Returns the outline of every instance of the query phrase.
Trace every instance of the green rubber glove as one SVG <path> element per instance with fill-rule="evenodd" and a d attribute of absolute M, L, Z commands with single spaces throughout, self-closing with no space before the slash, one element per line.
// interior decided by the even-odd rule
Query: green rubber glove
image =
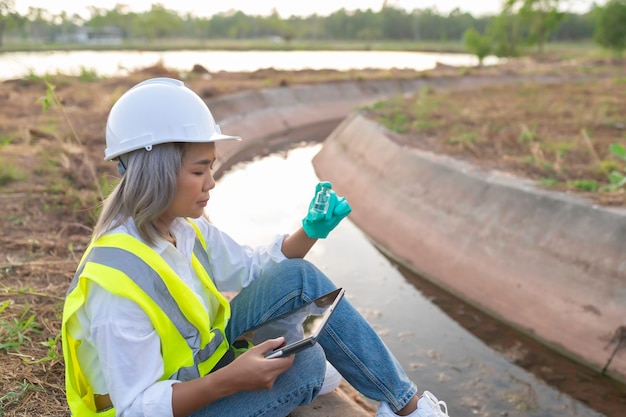
<path fill-rule="evenodd" d="M 330 232 L 338 225 L 340 221 L 350 213 L 352 209 L 344 197 L 338 197 L 336 193 L 332 190 L 332 183 L 325 181 L 317 184 L 316 189 L 316 194 L 311 201 L 307 215 L 302 221 L 302 225 L 305 232 L 310 238 L 326 238 Z M 324 188 L 327 192 L 320 195 Z M 321 212 L 326 208 L 326 213 Z"/>

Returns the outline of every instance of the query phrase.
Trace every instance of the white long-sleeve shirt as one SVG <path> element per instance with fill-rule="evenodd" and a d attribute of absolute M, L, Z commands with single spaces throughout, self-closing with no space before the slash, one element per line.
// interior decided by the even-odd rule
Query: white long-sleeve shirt
<path fill-rule="evenodd" d="M 109 394 L 119 416 L 130 417 L 172 417 L 172 385 L 178 381 L 171 380 L 157 381 L 163 374 L 164 365 L 160 350 L 160 339 L 145 312 L 131 300 L 111 294 L 95 283 L 89 282 L 87 302 L 77 313 L 79 328 L 70 330 L 73 338 L 82 341 L 77 350 L 79 363 L 96 394 Z M 286 235 L 276 236 L 270 246 L 257 248 L 241 245 L 201 217 L 195 221 L 205 239 L 211 267 L 209 274 L 220 291 L 239 291 L 259 276 L 266 267 L 286 259 L 280 248 Z M 176 219 L 171 228 L 177 243 L 176 247 L 162 239 L 152 247 L 176 272 L 200 300 L 210 316 L 217 306 L 217 302 L 205 288 L 191 266 L 191 260 L 195 239 L 195 230 L 186 220 Z M 126 233 L 141 240 L 133 221 L 129 219 L 126 223 L 109 233 Z"/>

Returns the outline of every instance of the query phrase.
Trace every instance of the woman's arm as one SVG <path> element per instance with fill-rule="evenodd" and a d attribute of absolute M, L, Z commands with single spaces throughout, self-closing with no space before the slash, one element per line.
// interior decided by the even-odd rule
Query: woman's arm
<path fill-rule="evenodd" d="M 308 237 L 303 228 L 299 228 L 295 233 L 287 237 L 283 240 L 282 249 L 283 254 L 288 258 L 303 258 L 309 251 L 318 239 Z"/>
<path fill-rule="evenodd" d="M 186 416 L 221 398 L 243 391 L 266 390 L 272 387 L 276 378 L 292 365 L 295 355 L 283 358 L 267 359 L 262 355 L 267 351 L 280 347 L 284 342 L 284 338 L 280 338 L 268 340 L 252 348 L 243 354 L 230 364 L 204 377 L 186 382 L 174 384 L 172 388 L 172 407 L 174 417 Z"/>

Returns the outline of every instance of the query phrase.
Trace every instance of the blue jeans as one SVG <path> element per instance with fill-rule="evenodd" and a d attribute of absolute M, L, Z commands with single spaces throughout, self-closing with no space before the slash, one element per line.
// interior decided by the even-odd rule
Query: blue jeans
<path fill-rule="evenodd" d="M 270 416 L 284 417 L 297 407 L 312 402 L 323 384 L 326 359 L 336 368 L 348 383 L 365 396 L 376 401 L 386 401 L 394 411 L 402 408 L 417 393 L 417 388 L 409 379 L 399 364 L 373 329 L 345 297 L 340 303 L 322 334 L 317 345 L 298 353 L 292 366 L 277 378 L 271 390 L 242 392 L 220 399 L 192 415 L 196 417 L 220 416 L 225 417 Z M 251 328 L 287 311 L 301 306 L 324 294 L 333 290 L 337 287 L 320 271 L 310 263 L 301 259 L 290 259 L 271 267 L 249 286 L 241 291 L 231 302 L 232 315 L 226 331 L 226 336 L 231 342 Z"/>

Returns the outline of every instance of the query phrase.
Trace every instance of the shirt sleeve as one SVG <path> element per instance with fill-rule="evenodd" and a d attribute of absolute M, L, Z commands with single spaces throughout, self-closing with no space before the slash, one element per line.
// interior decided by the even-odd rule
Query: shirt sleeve
<path fill-rule="evenodd" d="M 97 352 L 103 379 L 118 416 L 131 417 L 172 417 L 172 385 L 178 381 L 171 380 L 159 381 L 163 373 L 164 366 L 160 350 L 160 339 L 144 311 L 135 303 L 127 299 L 111 294 L 96 284 L 91 284 L 87 306 L 87 313 L 91 320 L 89 342 L 93 344 Z"/>
<path fill-rule="evenodd" d="M 266 268 L 274 264 L 281 262 L 287 258 L 282 252 L 282 243 L 287 235 L 276 235 L 268 246 L 253 247 L 240 244 L 224 232 L 220 230 L 203 217 L 195 220 L 206 241 L 208 254 L 211 267 L 210 274 L 219 291 L 240 291 L 261 275 Z"/>

